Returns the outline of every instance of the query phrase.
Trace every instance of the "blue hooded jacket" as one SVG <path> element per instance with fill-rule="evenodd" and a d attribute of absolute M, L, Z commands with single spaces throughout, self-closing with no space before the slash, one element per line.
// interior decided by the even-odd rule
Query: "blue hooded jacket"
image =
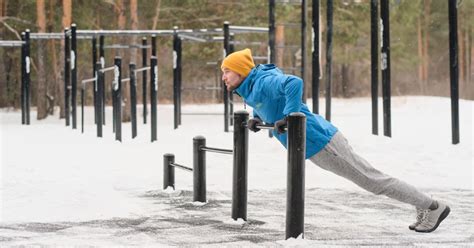
<path fill-rule="evenodd" d="M 306 159 L 319 152 L 331 139 L 337 131 L 337 128 L 320 116 L 312 113 L 302 101 L 303 82 L 301 78 L 291 75 L 286 75 L 273 64 L 261 64 L 253 68 L 249 74 L 235 91 L 238 94 L 245 100 L 245 102 L 253 108 L 253 116 L 262 119 L 265 123 L 272 124 L 293 112 L 303 112 L 306 116 Z M 272 134 L 287 148 L 287 133 L 279 134 L 274 130 Z"/>

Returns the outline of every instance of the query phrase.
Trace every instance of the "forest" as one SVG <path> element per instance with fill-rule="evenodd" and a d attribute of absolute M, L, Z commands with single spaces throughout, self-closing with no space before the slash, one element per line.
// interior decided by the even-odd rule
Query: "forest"
<path fill-rule="evenodd" d="M 232 25 L 259 27 L 269 27 L 268 0 L 47 0 L 0 0 L 0 40 L 21 40 L 21 33 L 28 29 L 33 33 L 61 33 L 74 22 L 79 30 L 169 30 L 176 26 L 180 29 L 222 28 L 226 20 Z M 394 96 L 404 95 L 449 96 L 449 41 L 448 0 L 390 0 L 391 91 Z M 370 0 L 334 0 L 332 62 L 332 96 L 345 98 L 370 96 Z M 31 101 L 38 111 L 38 119 L 45 118 L 59 107 L 63 116 L 64 86 L 64 39 L 31 40 Z M 221 84 L 219 64 L 222 59 L 223 42 L 187 42 L 183 43 L 183 85 L 196 87 Z M 283 68 L 298 67 L 301 60 L 301 28 L 301 1 L 291 0 L 276 0 L 276 23 L 277 35 L 276 64 Z M 457 0 L 459 88 L 460 98 L 474 100 L 472 50 L 474 21 L 472 19 L 474 0 Z M 21 52 L 18 47 L 0 47 L 0 107 L 20 108 Z M 159 36 L 157 52 L 159 71 L 159 103 L 172 103 L 173 51 L 172 36 Z M 313 13 L 312 1 L 307 0 L 306 48 L 306 75 L 299 75 L 299 71 L 291 71 L 305 80 L 307 98 L 311 98 L 311 49 L 312 40 L 311 19 Z M 249 46 L 255 56 L 267 56 L 268 35 L 264 34 L 236 34 L 234 40 L 242 41 L 243 45 L 236 45 L 236 50 Z M 78 40 L 77 67 L 79 80 L 93 77 L 91 70 L 91 43 L 87 40 Z M 184 91 L 183 96 L 184 103 L 212 103 L 221 101 L 221 91 Z M 141 51 L 137 49 L 110 49 L 105 52 L 105 64 L 111 64 L 115 56 L 122 56 L 122 65 L 141 61 Z M 328 0 L 320 2 L 320 21 L 321 37 L 320 47 L 321 67 L 325 67 L 326 49 L 326 7 Z M 132 36 L 106 36 L 106 45 L 123 44 L 139 44 L 143 37 Z M 327 76 L 322 69 L 320 95 L 324 96 L 324 83 Z M 93 92 L 91 88 L 87 93 L 86 103 L 92 105 Z M 107 94 L 107 102 L 111 103 L 111 96 Z M 128 66 L 123 66 L 126 75 Z M 123 101 L 128 101 L 126 94 Z"/>

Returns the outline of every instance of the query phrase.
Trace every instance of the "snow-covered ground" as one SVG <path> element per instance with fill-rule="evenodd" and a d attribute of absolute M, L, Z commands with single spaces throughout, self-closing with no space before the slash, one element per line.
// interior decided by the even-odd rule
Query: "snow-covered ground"
<path fill-rule="evenodd" d="M 158 105 L 158 142 L 150 143 L 150 125 L 144 125 L 140 116 L 138 138 L 131 140 L 130 122 L 123 125 L 123 143 L 115 141 L 111 123 L 111 109 L 107 110 L 107 121 L 103 138 L 96 138 L 92 108 L 86 108 L 85 134 L 80 133 L 80 114 L 77 130 L 73 130 L 56 116 L 38 122 L 32 110 L 31 126 L 21 125 L 21 112 L 4 109 L 0 111 L 0 205 L 0 246 L 187 246 L 202 245 L 219 247 L 224 246 L 419 246 L 423 247 L 474 246 L 473 118 L 474 110 L 472 101 L 460 100 L 460 144 L 451 145 L 451 112 L 450 99 L 433 97 L 393 97 L 392 102 L 392 138 L 371 135 L 371 104 L 369 98 L 333 99 L 332 121 L 345 135 L 354 149 L 380 170 L 414 185 L 433 197 L 448 202 L 452 209 L 451 214 L 433 234 L 421 234 L 408 230 L 407 226 L 414 220 L 414 208 L 382 196 L 371 195 L 349 182 L 323 170 L 308 161 L 306 171 L 305 240 L 285 240 L 286 166 L 286 150 L 265 132 L 251 133 L 249 143 L 248 222 L 234 222 L 230 217 L 232 189 L 232 157 L 224 154 L 207 154 L 207 181 L 208 201 L 205 205 L 192 203 L 192 174 L 176 169 L 176 191 L 162 191 L 162 173 L 163 153 L 174 153 L 178 164 L 192 165 L 192 137 L 199 135 L 206 137 L 208 146 L 232 149 L 232 133 L 223 132 L 223 115 L 185 115 L 178 130 L 173 129 L 173 105 Z M 223 105 L 183 105 L 183 112 L 223 112 Z M 382 112 L 380 112 L 379 133 L 383 134 Z M 244 109 L 241 104 L 234 109 Z M 324 101 L 320 111 L 324 113 Z"/>

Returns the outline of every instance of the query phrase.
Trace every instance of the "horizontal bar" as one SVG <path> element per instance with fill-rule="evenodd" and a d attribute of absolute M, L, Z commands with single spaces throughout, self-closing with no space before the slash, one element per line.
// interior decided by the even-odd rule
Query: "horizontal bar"
<path fill-rule="evenodd" d="M 276 1 L 275 2 L 275 3 L 282 4 L 300 4 L 303 2 L 300 0 L 278 0 Z"/>
<path fill-rule="evenodd" d="M 76 32 L 78 37 L 81 36 L 97 36 L 102 35 L 111 36 L 132 35 L 161 35 L 159 36 L 167 35 L 171 35 L 174 33 L 173 30 L 77 30 Z"/>
<path fill-rule="evenodd" d="M 208 40 L 206 39 L 193 36 L 190 35 L 180 34 L 178 36 L 184 39 L 190 40 L 192 41 L 203 42 L 207 42 Z"/>
<path fill-rule="evenodd" d="M 233 150 L 229 149 L 224 149 L 218 148 L 206 147 L 204 146 L 200 148 L 203 151 L 213 152 L 217 153 L 226 154 L 233 154 Z"/>
<path fill-rule="evenodd" d="M 122 81 L 120 82 L 126 82 L 130 81 L 130 78 L 125 78 L 120 80 Z"/>
<path fill-rule="evenodd" d="M 86 79 L 85 79 L 80 82 L 85 83 L 92 82 L 96 81 L 97 78 L 95 76 L 94 78 Z"/>
<path fill-rule="evenodd" d="M 26 44 L 26 42 L 22 41 L 4 40 L 0 40 L 0 47 L 20 47 L 24 44 Z"/>
<path fill-rule="evenodd" d="M 274 125 L 270 124 L 265 124 L 263 125 L 256 125 L 256 128 L 263 129 L 272 130 L 276 129 L 274 127 Z M 285 125 L 284 130 L 287 130 L 287 128 Z"/>
<path fill-rule="evenodd" d="M 30 33 L 30 39 L 64 39 L 65 34 L 63 33 Z"/>
<path fill-rule="evenodd" d="M 135 72 L 139 72 L 149 70 L 152 68 L 148 66 L 149 67 L 142 67 L 134 70 Z"/>
<path fill-rule="evenodd" d="M 268 57 L 264 56 L 253 56 L 253 59 L 256 60 L 268 60 Z"/>
<path fill-rule="evenodd" d="M 193 171 L 193 169 L 185 166 L 184 165 L 180 165 L 175 163 L 170 163 L 169 165 L 174 167 L 177 168 L 182 169 L 188 171 Z"/>
<path fill-rule="evenodd" d="M 255 41 L 253 42 L 237 41 L 230 41 L 229 44 L 238 45 L 247 45 L 252 46 L 267 45 L 267 43 L 265 42 L 259 42 Z"/>
<path fill-rule="evenodd" d="M 109 66 L 111 67 L 106 67 L 98 70 L 100 71 L 98 72 L 102 72 L 103 73 L 109 71 L 114 70 L 115 66 Z"/>
<path fill-rule="evenodd" d="M 206 65 L 216 65 L 219 63 L 217 62 L 206 62 Z"/>
<path fill-rule="evenodd" d="M 107 45 L 103 47 L 106 49 L 136 49 L 151 48 L 151 45 L 145 45 L 145 46 L 138 44 L 128 44 L 130 45 L 122 44 L 113 44 L 111 45 Z"/>
<path fill-rule="evenodd" d="M 254 32 L 258 33 L 269 32 L 269 28 L 267 27 L 260 27 L 242 26 L 236 26 L 230 25 L 229 28 L 230 31 L 239 32 L 239 33 L 246 32 Z"/>

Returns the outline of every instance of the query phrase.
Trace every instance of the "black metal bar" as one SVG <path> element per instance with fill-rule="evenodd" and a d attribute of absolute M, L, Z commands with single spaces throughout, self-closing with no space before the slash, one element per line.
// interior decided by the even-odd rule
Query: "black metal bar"
<path fill-rule="evenodd" d="M 170 165 L 173 164 L 175 160 L 175 158 L 174 154 L 170 154 L 168 153 L 163 155 L 163 189 L 167 189 L 169 187 L 173 187 L 171 188 L 175 189 L 175 174 L 174 167 Z"/>
<path fill-rule="evenodd" d="M 233 154 L 233 150 L 229 149 L 216 148 L 210 147 L 201 147 L 201 150 L 204 151 L 217 153 L 228 154 L 232 155 Z"/>
<path fill-rule="evenodd" d="M 175 167 L 183 170 L 192 172 L 193 170 L 193 169 L 186 166 L 175 163 L 174 163 L 169 164 L 173 167 Z"/>
<path fill-rule="evenodd" d="M 178 72 L 179 74 L 177 54 L 178 54 L 178 43 L 179 37 L 177 32 L 176 31 L 173 37 L 173 93 L 174 113 L 174 129 L 177 129 L 179 125 L 179 112 L 178 107 L 179 109 L 178 102 L 178 91 L 180 90 L 178 81 L 179 79 Z M 177 27 L 175 27 L 175 30 L 177 30 Z"/>
<path fill-rule="evenodd" d="M 331 98 L 332 64 L 332 46 L 333 24 L 333 1 L 331 0 L 327 0 L 327 30 L 326 65 L 326 116 L 326 120 L 330 121 L 331 119 Z"/>
<path fill-rule="evenodd" d="M 378 135 L 378 45 L 379 47 L 378 40 L 378 24 L 379 20 L 378 13 L 378 0 L 371 0 L 370 4 L 371 8 L 371 88 L 372 110 L 372 134 Z"/>
<path fill-rule="evenodd" d="M 84 133 L 84 99 L 85 101 L 84 97 L 84 93 L 86 85 L 83 81 L 82 83 L 81 92 L 81 133 Z"/>
<path fill-rule="evenodd" d="M 239 110 L 234 113 L 234 123 L 233 166 L 233 178 L 232 201 L 232 219 L 236 220 L 240 218 L 246 221 L 247 219 L 247 202 L 248 180 L 248 131 L 246 124 L 249 118 L 249 114 L 244 110 Z"/>
<path fill-rule="evenodd" d="M 151 111 L 151 142 L 153 142 L 157 140 L 157 104 L 158 76 L 158 70 L 157 59 L 154 55 L 153 57 L 152 55 L 150 63 L 151 67 L 150 72 L 150 89 Z"/>
<path fill-rule="evenodd" d="M 131 114 L 131 119 L 132 135 L 132 139 L 136 137 L 137 135 L 137 104 L 136 83 L 136 74 L 135 72 L 136 66 L 133 62 L 129 64 L 130 82 L 130 95 L 131 101 L 130 105 L 131 109 L 130 108 Z"/>
<path fill-rule="evenodd" d="M 92 39 L 92 76 L 97 78 L 96 71 L 97 53 L 97 40 L 96 36 L 93 36 Z M 93 89 L 93 93 L 94 111 L 94 123 L 98 122 L 97 121 L 97 115 L 98 113 L 96 108 L 97 104 L 96 103 L 97 101 L 96 94 L 95 94 L 98 81 L 96 80 L 92 89 Z"/>
<path fill-rule="evenodd" d="M 380 4 L 381 12 L 381 24 L 383 28 L 382 33 L 382 40 L 381 59 L 382 81 L 383 107 L 384 135 L 390 137 L 391 137 L 391 97 L 390 66 L 390 37 L 389 14 L 389 0 L 381 0 L 381 6 Z"/>
<path fill-rule="evenodd" d="M 143 112 L 143 123 L 146 124 L 147 122 L 147 73 L 146 71 L 142 71 L 142 92 Z M 147 67 L 147 50 L 146 48 L 142 48 L 142 67 Z M 147 38 L 143 36 L 142 41 L 142 45 L 143 47 L 147 46 Z"/>
<path fill-rule="evenodd" d="M 151 56 L 157 57 L 157 37 L 156 35 L 152 35 L 151 38 L 151 48 L 152 46 L 151 52 Z"/>
<path fill-rule="evenodd" d="M 304 239 L 304 207 L 305 169 L 306 139 L 306 118 L 304 114 L 299 112 L 297 113 L 290 113 L 288 120 L 288 156 L 287 195 L 286 218 L 286 239 L 293 237 L 296 238 L 301 235 Z"/>
<path fill-rule="evenodd" d="M 104 73 L 99 71 L 101 67 L 101 63 L 97 61 L 95 64 L 96 68 L 97 82 L 96 80 L 94 91 L 95 96 L 96 100 L 95 105 L 95 110 L 97 118 L 96 124 L 97 130 L 97 137 L 102 137 L 102 133 L 103 131 L 102 129 L 103 123 L 102 106 L 104 102 L 102 98 L 102 92 L 104 89 L 104 76 L 103 78 Z"/>
<path fill-rule="evenodd" d="M 100 111 L 102 115 L 101 120 L 102 118 L 102 124 L 105 125 L 106 123 L 106 118 L 105 111 L 106 101 L 105 82 L 105 74 L 103 74 L 102 82 L 103 86 L 101 92 L 102 93 L 101 97 L 102 103 L 100 104 L 101 108 L 99 111 Z M 104 50 L 105 37 L 104 35 L 100 35 L 99 38 L 99 56 L 101 68 L 105 68 L 105 48 Z"/>
<path fill-rule="evenodd" d="M 306 36 L 307 16 L 307 7 L 306 0 L 302 0 L 301 3 L 301 77 L 303 80 L 303 89 L 302 100 L 305 104 L 306 102 L 306 77 L 305 73 L 306 65 Z"/>
<path fill-rule="evenodd" d="M 275 55 L 276 57 L 275 50 L 275 0 L 269 0 L 269 28 L 268 39 L 269 37 L 268 43 L 269 63 L 274 64 L 275 62 Z"/>
<path fill-rule="evenodd" d="M 113 85 L 114 89 L 115 107 L 114 111 L 115 115 L 115 136 L 116 140 L 121 141 L 122 141 L 122 133 L 121 129 L 122 123 L 122 97 L 121 74 L 121 58 L 119 57 L 115 57 L 114 61 L 114 65 L 116 66 L 118 70 L 118 75 L 116 75 L 117 71 L 114 71 L 114 81 Z"/>
<path fill-rule="evenodd" d="M 64 95 L 65 93 L 64 100 L 66 126 L 70 126 L 70 104 L 69 106 L 70 100 L 70 91 L 69 87 L 70 83 L 70 38 L 68 34 L 69 30 L 67 27 L 64 31 L 65 35 L 64 40 L 65 38 L 65 45 L 64 47 L 65 51 L 64 57 L 65 61 L 64 74 Z"/>
<path fill-rule="evenodd" d="M 24 43 L 22 44 L 21 51 L 21 87 L 20 96 L 22 116 L 21 117 L 21 122 L 23 125 L 26 124 L 26 109 L 25 94 L 26 74 L 26 66 L 27 60 L 26 53 L 26 49 L 25 32 L 22 32 L 21 35 L 22 40 Z"/>
<path fill-rule="evenodd" d="M 233 118 L 231 118 L 233 115 L 234 109 L 233 92 L 229 92 L 229 115 L 228 113 L 229 121 L 229 125 L 232 126 L 233 126 Z M 231 43 L 233 42 L 230 42 L 234 40 L 234 36 L 232 33 L 229 38 L 229 54 L 233 53 L 235 50 L 235 46 Z M 255 60 L 255 57 L 254 58 Z"/>
<path fill-rule="evenodd" d="M 449 14 L 449 45 L 450 67 L 450 81 L 451 103 L 451 112 L 452 134 L 452 144 L 457 144 L 460 142 L 459 119 L 459 78 L 458 59 L 458 55 L 457 14 L 457 0 L 449 0 L 449 4 L 448 8 Z"/>
<path fill-rule="evenodd" d="M 76 24 L 72 23 L 74 24 L 71 24 L 71 91 L 72 123 L 72 127 L 73 129 L 77 129 L 77 65 L 77 43 L 76 28 Z"/>
<path fill-rule="evenodd" d="M 313 36 L 312 51 L 312 98 L 313 110 L 312 108 L 313 113 L 319 114 L 319 90 L 320 84 L 319 86 L 320 74 L 320 56 L 319 52 L 320 42 L 320 26 L 319 28 L 320 22 L 319 23 L 320 15 L 320 4 L 319 0 L 312 0 L 312 27 L 314 38 Z"/>
<path fill-rule="evenodd" d="M 182 123 L 182 89 L 181 91 L 182 85 L 182 41 L 183 40 L 179 39 L 177 41 L 177 56 L 176 61 L 177 59 L 178 79 L 178 125 L 181 125 Z"/>
<path fill-rule="evenodd" d="M 226 88 L 225 90 L 224 88 L 224 95 L 223 93 L 224 101 L 224 131 L 227 132 L 229 131 L 229 93 Z M 223 27 L 224 33 L 224 52 L 225 50 L 224 58 L 228 55 L 230 54 L 230 45 L 229 43 L 230 39 L 229 22 L 225 21 L 227 22 L 224 22 L 224 29 Z M 225 85 L 223 81 L 222 84 L 225 89 Z"/>
<path fill-rule="evenodd" d="M 206 202 L 206 153 L 200 148 L 206 146 L 206 139 L 202 136 L 197 136 L 193 138 L 193 197 L 193 201 Z"/>
<path fill-rule="evenodd" d="M 26 74 L 25 81 L 25 109 L 26 125 L 30 125 L 30 103 L 31 99 L 30 94 L 30 71 L 31 73 L 30 66 L 31 62 L 30 55 L 30 30 L 26 28 L 25 35 L 25 51 L 26 61 L 25 70 Z"/>

